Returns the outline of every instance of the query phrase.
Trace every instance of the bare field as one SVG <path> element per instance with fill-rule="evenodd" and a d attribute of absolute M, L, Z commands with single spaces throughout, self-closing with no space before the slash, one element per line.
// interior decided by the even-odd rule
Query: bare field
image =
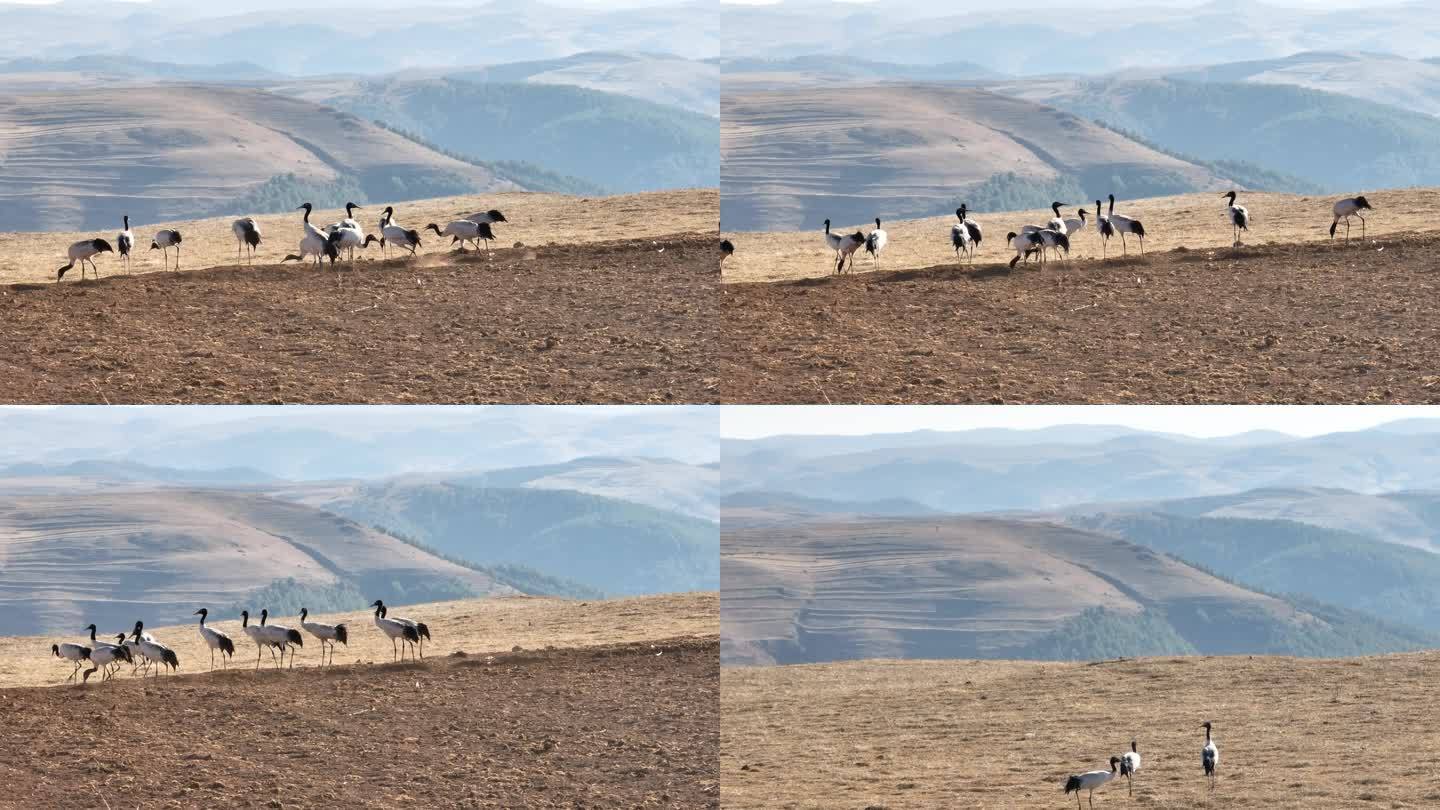
<path fill-rule="evenodd" d="M 1294 244 L 1159 251 L 1155 240 L 1147 257 L 1106 262 L 1078 259 L 1007 271 L 1003 265 L 945 266 L 776 283 L 731 284 L 722 286 L 722 344 L 718 351 L 724 402 L 777 403 L 1430 403 L 1440 401 L 1439 330 L 1428 302 L 1436 299 L 1435 233 L 1381 236 L 1365 245 Z M 1386 218 L 1400 207 L 1391 200 Z"/>
<path fill-rule="evenodd" d="M 682 637 L 703 638 L 719 635 L 719 600 L 716 592 L 666 595 L 584 602 L 540 597 L 505 597 L 391 607 L 391 614 L 428 623 L 434 640 L 425 644 L 425 659 L 440 659 L 460 650 L 470 655 L 507 652 L 517 645 L 527 650 L 580 647 Z M 73 665 L 50 654 L 51 643 L 88 643 L 87 634 L 78 626 L 72 634 L 38 637 L 0 637 L 0 688 L 54 686 L 63 684 Z M 346 622 L 350 633 L 349 645 L 337 646 L 335 664 L 389 663 L 393 658 L 391 641 L 373 625 L 373 611 L 310 616 L 311 620 L 326 623 Z M 167 627 L 146 627 L 147 631 L 177 652 L 183 675 L 208 671 L 210 654 L 194 623 Z M 229 669 L 254 670 L 257 648 L 241 630 L 239 616 L 223 615 L 221 606 L 196 604 L 212 611 L 208 624 L 234 639 L 237 653 Z M 295 658 L 296 669 L 319 665 L 319 642 L 305 633 L 305 646 Z M 276 616 L 270 621 L 299 629 L 299 616 Z M 132 626 L 99 628 L 102 636 L 132 630 Z M 111 684 L 133 679 L 126 667 Z M 261 668 L 273 668 L 268 652 L 262 659 Z M 250 608 L 257 615 L 264 605 Z M 216 669 L 222 667 L 217 654 Z"/>
<path fill-rule="evenodd" d="M 482 210 L 499 209 L 509 221 L 493 225 L 497 240 L 492 247 L 510 247 L 518 242 L 532 248 L 573 245 L 694 233 L 714 234 L 718 218 L 719 196 L 718 189 L 694 189 L 592 198 L 581 198 L 557 194 L 512 192 L 394 203 L 396 224 L 419 230 L 433 222 L 444 228 L 449 221 Z M 181 270 L 246 265 L 236 254 L 236 241 L 230 227 L 234 217 L 138 224 L 131 215 L 136 244 L 132 273 L 163 271 L 162 251 L 149 251 L 152 236 L 161 228 L 178 228 L 183 236 Z M 0 233 L 0 283 L 55 281 L 57 268 L 67 263 L 66 249 L 77 240 L 101 237 L 113 244 L 122 224 L 118 217 L 112 228 L 96 232 L 42 232 Z M 254 216 L 262 230 L 262 243 L 255 257 L 255 265 L 274 264 L 296 250 L 303 235 L 302 212 Z M 428 231 L 422 234 L 421 256 L 445 257 L 451 249 L 448 238 L 440 239 Z M 386 203 L 371 203 L 355 214 L 367 234 L 375 232 Z M 125 272 L 117 256 L 104 254 L 96 258 L 102 278 Z M 311 222 L 321 226 L 344 219 L 344 209 L 315 210 Z M 382 255 L 377 245 L 357 255 L 362 263 L 378 261 Z M 78 268 L 66 274 L 66 283 L 78 276 Z"/>
<path fill-rule="evenodd" d="M 1104 767 L 1136 738 L 1143 760 L 1131 800 L 1122 781 L 1096 792 L 1095 808 L 1129 806 L 1152 808 L 1433 807 L 1440 801 L 1440 733 L 1431 721 L 1440 705 L 1432 680 L 1440 654 L 1424 653 L 1341 660 L 1248 657 L 1143 659 L 1097 665 L 990 661 L 865 661 L 845 664 L 722 669 L 721 799 L 726 808 L 1064 808 L 1076 802 L 1061 792 L 1066 775 Z M 1217 790 L 1209 796 L 1199 762 L 1206 719 L 1213 722 L 1221 759 Z"/>
<path fill-rule="evenodd" d="M 1218 192 L 1117 202 L 1115 211 L 1141 220 L 1147 229 L 1146 252 L 1158 254 L 1182 247 L 1192 250 L 1230 248 L 1234 237 L 1226 216 L 1226 202 Z M 834 272 L 833 252 L 825 244 L 821 228 L 803 232 L 726 233 L 736 246 L 736 253 L 723 264 L 724 282 L 760 282 L 822 277 Z M 1237 202 L 1248 207 L 1254 222 L 1242 241 L 1252 246 L 1286 243 L 1327 242 L 1335 197 L 1313 197 L 1268 193 L 1243 193 Z M 959 265 L 949 241 L 950 228 L 957 221 L 953 214 L 925 219 L 882 222 L 890 242 L 877 266 L 862 251 L 857 254 L 856 271 L 915 269 Z M 1375 238 L 1434 230 L 1432 209 L 1440 194 L 1440 188 L 1363 192 L 1376 210 L 1367 213 L 1367 237 Z M 1054 215 L 1046 209 L 1020 212 L 971 212 L 971 219 L 980 223 L 985 235 L 974 266 L 1009 261 L 1016 254 L 1005 243 L 1005 234 L 1028 224 L 1044 224 Z M 1090 224 L 1072 240 L 1072 259 L 1100 258 L 1105 249 L 1093 225 L 1094 200 L 1088 206 Z M 873 220 L 833 226 L 840 233 L 873 230 Z M 1086 200 L 1068 200 L 1061 213 L 1071 219 Z M 1110 256 L 1123 255 L 1119 238 L 1110 240 Z M 1360 237 L 1359 221 L 1355 219 L 1351 237 Z M 1132 255 L 1139 252 L 1133 238 L 1128 238 Z"/>
<path fill-rule="evenodd" d="M 11 753 L 0 760 L 0 778 L 7 786 L 0 807 L 229 807 L 258 808 L 331 807 L 718 808 L 718 703 L 719 669 L 715 638 L 608 644 L 601 647 L 439 658 L 414 664 L 340 667 L 257 674 L 240 671 L 173 678 L 158 682 L 116 681 L 101 689 L 0 689 L 0 748 Z"/>
<path fill-rule="evenodd" d="M 292 264 L 105 277 L 95 282 L 0 287 L 6 328 L 0 342 L 0 400 L 13 403 L 67 404 L 228 403 L 704 403 L 719 397 L 712 355 L 719 331 L 713 307 L 718 249 L 712 235 L 688 233 L 596 243 L 427 255 L 332 269 Z"/>

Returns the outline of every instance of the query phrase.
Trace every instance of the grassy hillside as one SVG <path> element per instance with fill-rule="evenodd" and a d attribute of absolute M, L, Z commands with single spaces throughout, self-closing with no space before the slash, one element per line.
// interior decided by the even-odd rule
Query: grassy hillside
<path fill-rule="evenodd" d="M 130 88 L 121 93 L 88 88 L 7 96 L 0 104 L 0 134 L 5 135 L 0 190 L 10 202 L 0 214 L 0 231 L 115 228 L 127 213 L 135 223 L 293 208 L 299 198 L 314 194 L 317 206 L 343 201 L 346 196 L 399 201 L 518 188 L 489 168 L 456 160 L 335 109 L 257 90 L 213 85 L 166 85 Z"/>
<path fill-rule="evenodd" d="M 556 59 L 516 62 L 450 72 L 448 78 L 473 82 L 552 84 L 568 85 L 635 97 L 663 105 L 681 108 L 712 117 L 719 117 L 720 67 L 714 60 L 702 61 L 661 54 L 605 51 L 592 51 Z"/>
<path fill-rule="evenodd" d="M 360 487 L 353 492 L 326 503 L 325 508 L 356 521 L 405 535 L 445 554 L 487 566 L 510 564 L 526 566 L 615 595 L 718 588 L 718 526 L 714 523 L 629 502 L 568 491 L 527 488 L 484 488 L 445 484 L 387 483 Z"/>
<path fill-rule="evenodd" d="M 115 492 L 97 491 L 78 501 L 73 495 L 23 494 L 0 497 L 0 625 L 0 633 L 30 633 L 82 626 L 89 622 L 119 623 L 141 619 L 150 624 L 187 620 L 197 601 L 219 606 L 247 600 L 261 588 L 274 597 L 299 588 L 338 607 L 354 607 L 354 591 L 376 598 L 434 598 L 517 593 L 490 573 L 450 562 L 386 534 L 316 508 L 280 501 L 256 493 L 174 489 L 133 489 Z"/>
<path fill-rule="evenodd" d="M 1068 523 L 1086 529 L 1106 532 L 1200 565 L 1244 585 L 1274 593 L 1295 594 L 1432 631 L 1440 631 L 1440 555 L 1353 533 L 1285 520 L 1262 520 L 1231 518 L 1196 518 L 1158 513 L 1073 516 Z"/>
<path fill-rule="evenodd" d="M 1440 184 L 1440 119 L 1385 104 L 1295 86 L 1241 83 L 1204 83 L 1159 79 L 1147 81 L 1101 80 L 1092 81 L 1016 83 L 997 90 L 1055 106 L 1082 117 L 1132 131 L 1171 150 L 1212 161 L 1246 161 L 1317 184 L 1330 192 Z"/>
<path fill-rule="evenodd" d="M 1351 655 L 1422 648 L 1440 641 L 1439 636 L 1315 602 L 1265 594 L 1152 550 L 1109 535 L 1044 523 L 989 519 L 934 517 L 903 519 L 851 519 L 726 530 L 723 543 L 722 655 L 729 664 L 805 663 L 867 658 L 1003 658 L 1094 659 L 1121 656 L 1193 653 L 1220 654 Z"/>
<path fill-rule="evenodd" d="M 1170 78 L 1195 82 L 1250 83 L 1291 85 L 1350 96 L 1429 115 L 1440 114 L 1440 64 L 1435 60 L 1415 60 L 1389 53 L 1349 51 L 1308 51 L 1280 58 L 1233 62 L 1171 72 Z"/>
<path fill-rule="evenodd" d="M 719 185 L 717 121 L 713 117 L 616 94 L 563 85 L 388 79 L 337 84 L 296 83 L 279 89 L 418 136 L 445 149 L 486 161 L 522 161 L 584 180 L 613 193 L 673 188 L 709 187 Z"/>
<path fill-rule="evenodd" d="M 1232 181 L 1209 170 L 1161 153 L 1076 116 L 1019 99 L 968 87 L 896 83 L 883 85 L 806 87 L 731 93 L 722 100 L 722 218 L 726 229 L 745 231 L 819 228 L 824 219 L 844 223 L 950 214 L 963 201 L 979 212 L 1046 207 L 1055 199 L 1075 206 L 1112 192 L 1130 197 L 1172 194 L 1231 185 Z"/>

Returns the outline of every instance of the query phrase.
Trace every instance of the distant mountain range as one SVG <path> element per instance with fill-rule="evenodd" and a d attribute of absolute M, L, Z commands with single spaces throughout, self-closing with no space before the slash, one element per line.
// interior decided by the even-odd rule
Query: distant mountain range
<path fill-rule="evenodd" d="M 843 437 L 788 436 L 726 441 L 721 473 L 724 655 L 732 663 L 790 663 L 864 657 L 986 657 L 1086 659 L 1139 655 L 1246 653 L 1336 656 L 1440 646 L 1440 477 L 1431 468 L 1440 448 L 1440 420 L 1405 420 L 1358 431 L 1303 438 L 1259 431 L 1213 440 L 1102 426 L 1059 426 L 1036 431 L 982 430 Z"/>
<path fill-rule="evenodd" d="M 17 57 L 53 58 L 55 53 L 80 53 L 153 59 L 161 53 L 166 60 L 184 64 L 250 63 L 272 72 L 293 75 L 353 73 L 378 74 L 418 67 L 458 67 L 476 64 L 477 57 L 495 63 L 552 59 L 583 51 L 612 50 L 678 55 L 698 60 L 720 56 L 719 17 L 715 5 L 693 2 L 633 7 L 564 7 L 535 2 L 456 3 L 451 0 L 433 0 L 419 5 L 350 0 L 317 0 L 298 15 L 292 5 L 264 0 L 245 3 L 244 7 L 162 0 L 137 4 L 65 0 L 51 4 L 6 6 L 6 30 L 0 34 L 0 52 Z"/>

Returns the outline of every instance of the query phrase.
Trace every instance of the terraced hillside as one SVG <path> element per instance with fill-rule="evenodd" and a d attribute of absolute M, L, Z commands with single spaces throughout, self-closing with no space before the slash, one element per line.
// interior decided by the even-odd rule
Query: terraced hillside
<path fill-rule="evenodd" d="M 0 231 L 115 228 L 126 213 L 138 224 L 237 211 L 252 214 L 260 202 L 298 186 L 317 193 L 373 199 L 418 199 L 470 193 L 520 190 L 517 185 L 487 168 L 456 160 L 355 117 L 324 106 L 253 89 L 208 85 L 170 85 L 113 90 L 76 88 L 58 91 L 0 95 L 0 201 Z"/>
<path fill-rule="evenodd" d="M 1169 652 L 1200 651 L 1210 654 L 1249 652 L 1331 632 L 1323 620 L 1284 601 L 1241 588 L 1148 549 L 1112 537 L 1051 524 L 968 518 L 858 519 L 725 531 L 722 548 L 722 650 L 726 663 L 800 663 L 866 658 L 979 658 L 1042 657 L 1066 631 L 1095 621 L 1097 610 L 1135 626 L 1159 617 L 1156 644 L 1174 643 Z"/>
<path fill-rule="evenodd" d="M 929 216 L 952 211 L 965 199 L 978 211 L 1009 209 L 1059 200 L 1078 205 L 1089 188 L 1127 188 L 1130 196 L 1149 196 L 1228 187 L 1232 182 L 1209 169 L 1168 156 L 1066 112 L 977 89 L 936 85 L 898 83 L 731 93 L 722 98 L 721 153 L 722 212 L 725 229 L 743 231 L 817 229 L 827 217 L 837 224 Z"/>
<path fill-rule="evenodd" d="M 0 499 L 0 617 L 0 633 L 36 628 L 59 629 L 97 623 L 122 624 L 140 619 L 153 624 L 184 621 L 202 601 L 214 607 L 232 604 L 276 580 L 291 579 L 302 585 L 322 587 L 346 583 L 362 591 L 408 592 L 419 597 L 466 593 L 505 595 L 516 591 L 488 574 L 452 563 L 368 527 L 313 508 L 248 493 L 167 489 L 87 493 L 82 499 L 73 495 L 14 495 Z"/>

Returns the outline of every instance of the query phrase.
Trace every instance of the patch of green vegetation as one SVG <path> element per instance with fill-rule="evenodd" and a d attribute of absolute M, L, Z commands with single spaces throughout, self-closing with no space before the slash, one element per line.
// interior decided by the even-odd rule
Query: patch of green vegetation
<path fill-rule="evenodd" d="M 363 205 L 370 200 L 357 178 L 343 177 L 328 183 L 304 179 L 292 173 L 276 176 L 250 189 L 238 198 L 222 203 L 203 215 L 207 217 L 275 213 L 295 210 L 305 202 L 311 202 L 318 208 L 332 208 L 343 207 L 347 201 Z"/>
<path fill-rule="evenodd" d="M 493 161 L 484 161 L 458 151 L 447 149 L 430 141 L 419 134 L 382 121 L 375 121 L 375 125 L 453 159 L 492 171 L 497 177 L 514 183 L 527 190 L 581 196 L 604 196 L 607 192 L 599 185 L 577 178 L 556 173 L 530 162 L 509 160 Z"/>
<path fill-rule="evenodd" d="M 1140 134 L 1098 119 L 1096 125 L 1110 130 L 1162 154 L 1203 167 L 1220 176 L 1226 177 L 1251 190 L 1300 194 L 1320 194 L 1324 189 L 1318 184 L 1293 175 L 1270 170 L 1247 161 L 1227 160 L 1208 160 L 1165 148 Z"/>
<path fill-rule="evenodd" d="M 446 553 L 406 534 L 380 526 L 371 526 L 376 530 L 389 535 L 420 550 L 456 565 L 491 576 L 497 581 L 527 595 L 548 596 L 576 599 L 602 599 L 606 596 L 602 591 L 571 580 L 550 576 L 527 566 L 508 564 L 486 566 L 465 558 Z"/>
<path fill-rule="evenodd" d="M 346 612 L 365 608 L 376 599 L 402 604 L 472 598 L 479 595 L 471 586 L 457 580 L 441 578 L 421 578 L 412 574 L 392 575 L 380 573 L 352 580 L 343 580 L 331 585 L 302 584 L 293 578 L 278 579 L 247 594 L 245 598 L 231 606 L 231 612 L 237 614 L 242 610 L 249 610 L 254 621 L 259 621 L 258 613 L 265 608 L 272 617 L 295 617 L 303 606 L 313 613 Z"/>
<path fill-rule="evenodd" d="M 1028 644 L 1012 657 L 1020 659 L 1037 660 L 1085 661 L 1132 657 L 1199 654 L 1199 650 L 1188 641 L 1157 611 L 1146 610 L 1136 614 L 1108 611 L 1101 606 L 1087 609 L 1052 632 Z"/>

